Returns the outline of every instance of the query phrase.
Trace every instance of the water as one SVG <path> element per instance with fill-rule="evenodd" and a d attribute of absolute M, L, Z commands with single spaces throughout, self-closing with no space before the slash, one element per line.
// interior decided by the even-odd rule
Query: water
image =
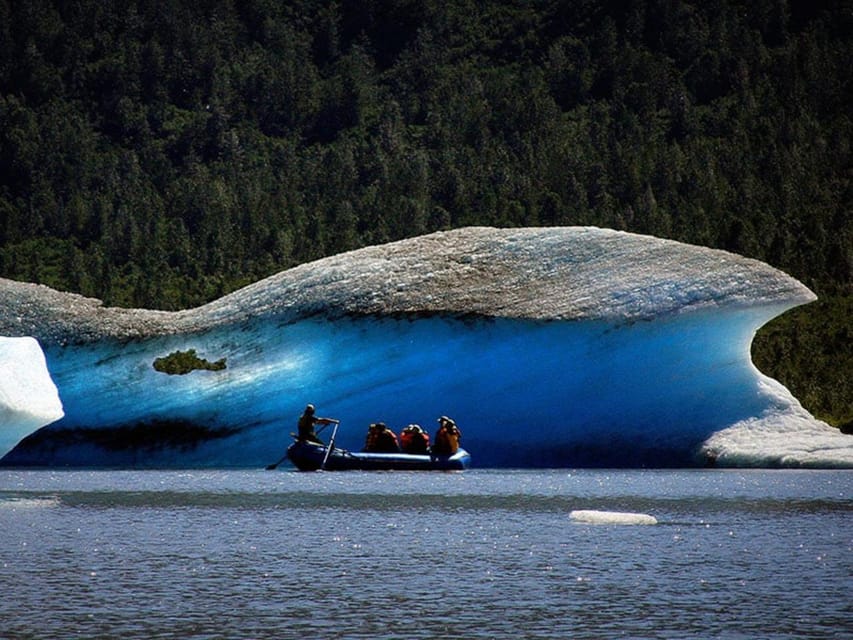
<path fill-rule="evenodd" d="M 681 638 L 853 638 L 853 500 L 853 471 L 533 471 L 473 470 L 462 474 L 418 473 L 298 473 L 290 471 L 1 471 L 0 480 L 0 635 L 5 638 Z M 630 511 L 655 515 L 658 525 L 587 525 L 570 521 L 569 512 L 578 509 Z"/>

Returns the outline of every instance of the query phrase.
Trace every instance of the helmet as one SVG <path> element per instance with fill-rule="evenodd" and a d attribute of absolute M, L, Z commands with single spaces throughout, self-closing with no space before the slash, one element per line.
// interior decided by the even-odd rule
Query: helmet
<path fill-rule="evenodd" d="M 308 404 L 305 409 L 305 413 L 309 414 L 313 414 L 315 412 L 315 408 L 313 404 Z"/>

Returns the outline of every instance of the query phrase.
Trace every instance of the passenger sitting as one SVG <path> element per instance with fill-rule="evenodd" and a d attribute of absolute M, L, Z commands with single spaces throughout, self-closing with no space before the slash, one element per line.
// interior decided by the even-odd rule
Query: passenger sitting
<path fill-rule="evenodd" d="M 415 454 L 427 454 L 429 447 L 429 435 L 418 424 L 411 424 L 402 430 L 400 437 L 401 448 L 404 453 Z"/>
<path fill-rule="evenodd" d="M 398 440 L 396 434 L 390 429 L 383 422 L 371 424 L 367 436 L 363 452 L 386 453 L 395 453 L 400 451 Z"/>
<path fill-rule="evenodd" d="M 462 435 L 460 431 L 453 420 L 443 415 L 438 421 L 440 426 L 435 436 L 435 442 L 432 447 L 431 452 L 437 455 L 453 455 L 459 450 L 459 441 Z"/>

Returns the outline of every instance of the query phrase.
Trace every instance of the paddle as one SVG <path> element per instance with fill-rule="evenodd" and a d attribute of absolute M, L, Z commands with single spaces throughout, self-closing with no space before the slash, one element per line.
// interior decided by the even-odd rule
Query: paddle
<path fill-rule="evenodd" d="M 272 470 L 276 469 L 278 465 L 282 463 L 287 457 L 287 453 L 285 453 L 285 454 L 281 459 L 274 463 L 270 464 L 265 467 L 265 470 Z"/>
<path fill-rule="evenodd" d="M 336 419 L 333 424 L 335 424 L 326 453 L 320 468 L 321 470 L 325 470 L 325 466 L 329 457 L 334 446 L 335 439 L 337 430 L 340 422 Z"/>

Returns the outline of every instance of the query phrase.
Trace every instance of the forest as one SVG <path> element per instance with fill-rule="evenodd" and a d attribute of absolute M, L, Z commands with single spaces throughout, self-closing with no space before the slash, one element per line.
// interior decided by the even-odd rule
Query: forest
<path fill-rule="evenodd" d="M 465 225 L 515 226 L 592 225 L 632 231 L 727 250 L 765 261 L 804 282 L 821 300 L 786 314 L 759 331 L 752 350 L 758 368 L 783 382 L 817 416 L 847 431 L 853 427 L 853 290 L 853 163 L 850 156 L 853 137 L 853 0 L 511 0 L 499 3 L 470 0 L 128 0 L 0 0 L 0 276 L 94 296 L 113 306 L 179 309 L 200 304 L 283 269 L 342 251 Z"/>

